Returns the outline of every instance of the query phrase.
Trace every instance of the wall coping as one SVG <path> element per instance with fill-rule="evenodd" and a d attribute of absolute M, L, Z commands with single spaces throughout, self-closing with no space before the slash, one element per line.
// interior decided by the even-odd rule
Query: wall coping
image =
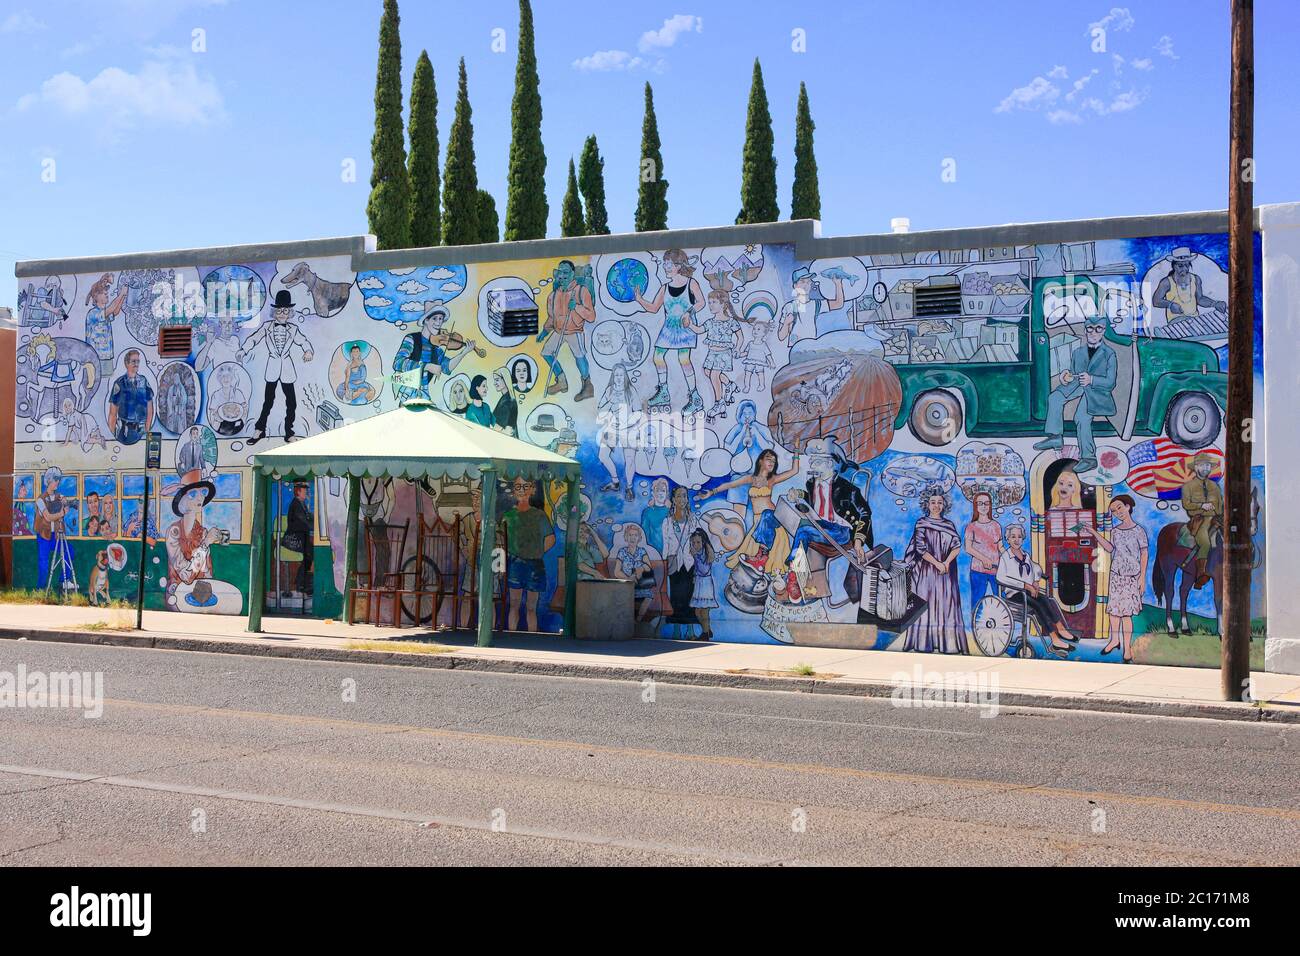
<path fill-rule="evenodd" d="M 350 255 L 353 272 L 414 266 L 485 263 L 680 248 L 741 245 L 750 243 L 793 244 L 795 257 L 803 261 L 840 256 L 920 252 L 999 245 L 1112 240 L 1150 236 L 1226 232 L 1229 225 L 1226 209 L 1168 214 L 1043 222 L 822 238 L 818 220 L 806 220 L 647 232 L 384 251 L 376 251 L 374 237 L 369 235 L 81 257 L 17 261 L 14 274 L 20 278 L 152 268 L 171 268 Z M 1293 221 L 1300 215 L 1300 202 L 1255 208 L 1255 225 Z"/>

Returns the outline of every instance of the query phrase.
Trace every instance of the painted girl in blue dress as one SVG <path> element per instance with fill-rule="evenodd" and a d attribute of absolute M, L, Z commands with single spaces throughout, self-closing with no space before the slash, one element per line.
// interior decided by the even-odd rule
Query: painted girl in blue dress
<path fill-rule="evenodd" d="M 691 354 L 698 341 L 698 334 L 691 329 L 690 320 L 707 302 L 697 279 L 693 278 L 694 270 L 686 253 L 680 249 L 667 249 L 660 263 L 666 280 L 652 300 L 647 300 L 634 288 L 635 299 L 644 311 L 654 314 L 662 308 L 664 315 L 663 325 L 655 343 L 653 358 L 659 385 L 647 404 L 650 409 L 665 411 L 671 404 L 668 382 L 667 351 L 675 351 L 689 390 L 688 402 L 681 410 L 683 415 L 691 416 L 704 409 L 699 393 Z"/>

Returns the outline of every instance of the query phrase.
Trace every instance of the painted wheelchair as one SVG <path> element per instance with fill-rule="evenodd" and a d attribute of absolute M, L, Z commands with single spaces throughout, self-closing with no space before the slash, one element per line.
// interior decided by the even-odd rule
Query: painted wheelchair
<path fill-rule="evenodd" d="M 1050 649 L 1051 639 L 1041 633 L 1036 621 L 1029 611 L 1022 592 L 999 587 L 999 593 L 985 595 L 972 610 L 971 627 L 976 643 L 985 657 L 1010 656 L 1024 658 L 1056 658 Z"/>

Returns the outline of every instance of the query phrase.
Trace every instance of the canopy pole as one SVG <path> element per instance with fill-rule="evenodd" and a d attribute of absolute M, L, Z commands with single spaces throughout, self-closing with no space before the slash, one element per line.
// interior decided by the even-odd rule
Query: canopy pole
<path fill-rule="evenodd" d="M 564 633 L 567 638 L 576 638 L 576 591 L 578 576 L 578 553 L 580 518 L 580 483 L 577 477 L 571 475 L 567 480 L 567 520 L 565 534 L 565 589 L 564 616 Z"/>
<path fill-rule="evenodd" d="M 495 469 L 490 465 L 480 466 L 481 483 L 480 539 L 478 575 L 478 612 L 477 645 L 484 647 L 491 645 L 494 619 L 493 587 L 493 555 L 495 548 L 496 503 L 497 493 Z"/>
<path fill-rule="evenodd" d="M 255 470 L 253 486 L 253 509 L 251 541 L 249 595 L 248 632 L 262 633 L 262 615 L 265 598 L 266 564 L 266 515 L 270 477 Z"/>
<path fill-rule="evenodd" d="M 360 492 L 360 477 L 350 476 L 348 484 L 348 500 L 346 526 L 343 586 L 343 618 L 346 624 L 352 625 L 354 613 L 352 595 L 357 566 L 357 527 L 359 516 Z"/>

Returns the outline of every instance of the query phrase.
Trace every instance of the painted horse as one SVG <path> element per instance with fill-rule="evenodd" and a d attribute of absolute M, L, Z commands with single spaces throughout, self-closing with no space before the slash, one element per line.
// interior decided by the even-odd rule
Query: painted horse
<path fill-rule="evenodd" d="M 1182 634 L 1191 634 L 1187 616 L 1188 597 L 1196 579 L 1195 545 L 1188 547 L 1181 543 L 1187 522 L 1179 522 L 1165 525 L 1158 533 L 1156 555 L 1152 572 L 1152 586 L 1166 613 L 1166 630 L 1171 635 L 1176 633 L 1173 615 L 1173 602 L 1176 582 L 1178 587 Z M 1216 518 L 1211 533 L 1211 547 L 1206 564 L 1206 574 L 1211 578 L 1215 609 L 1214 632 L 1218 634 L 1222 608 L 1223 576 L 1223 546 L 1221 526 Z"/>

